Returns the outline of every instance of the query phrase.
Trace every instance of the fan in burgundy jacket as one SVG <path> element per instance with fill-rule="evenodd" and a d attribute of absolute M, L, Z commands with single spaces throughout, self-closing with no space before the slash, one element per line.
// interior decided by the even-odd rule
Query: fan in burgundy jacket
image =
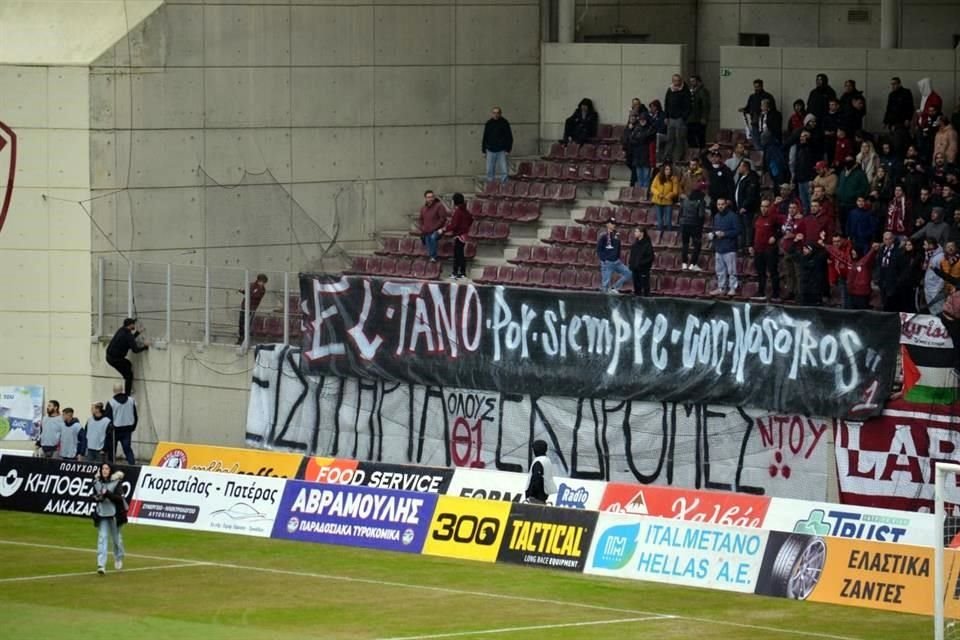
<path fill-rule="evenodd" d="M 462 278 L 466 276 L 465 255 L 465 248 L 473 222 L 473 218 L 467 209 L 464 197 L 461 193 L 454 193 L 453 198 L 454 208 L 453 213 L 444 231 L 446 235 L 454 236 L 454 260 L 452 278 Z"/>

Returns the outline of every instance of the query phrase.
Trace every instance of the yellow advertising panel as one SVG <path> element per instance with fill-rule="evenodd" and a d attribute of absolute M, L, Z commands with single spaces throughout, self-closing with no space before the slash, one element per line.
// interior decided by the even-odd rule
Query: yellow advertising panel
<path fill-rule="evenodd" d="M 808 599 L 812 601 L 928 615 L 933 613 L 934 549 L 898 544 L 882 543 L 844 538 L 826 538 L 827 558 L 818 582 Z"/>
<path fill-rule="evenodd" d="M 160 442 L 157 446 L 150 464 L 155 466 L 272 477 L 295 478 L 304 456 L 297 454 L 273 452 L 257 450 L 168 442 Z"/>
<path fill-rule="evenodd" d="M 428 555 L 495 563 L 511 509 L 511 503 L 440 495 L 422 553 Z"/>

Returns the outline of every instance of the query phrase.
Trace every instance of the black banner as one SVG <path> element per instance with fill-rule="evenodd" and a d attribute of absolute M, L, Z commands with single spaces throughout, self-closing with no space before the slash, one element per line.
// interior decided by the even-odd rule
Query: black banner
<path fill-rule="evenodd" d="M 0 456 L 0 509 L 84 517 L 90 517 L 96 504 L 91 497 L 95 472 L 101 466 L 97 463 L 69 461 L 10 455 Z M 129 502 L 136 486 L 141 467 L 116 465 L 113 469 L 125 472 L 121 485 L 123 494 Z"/>
<path fill-rule="evenodd" d="M 666 298 L 646 298 L 514 288 L 384 280 L 375 278 L 301 275 L 304 319 L 303 363 L 314 373 L 373 378 L 416 384 L 546 395 L 747 406 L 816 416 L 860 419 L 877 414 L 891 391 L 899 344 L 899 316 L 888 314 Z"/>
<path fill-rule="evenodd" d="M 497 561 L 582 572 L 586 562 L 598 517 L 598 512 L 549 507 L 523 503 L 512 505 L 509 521 L 500 546 Z"/>

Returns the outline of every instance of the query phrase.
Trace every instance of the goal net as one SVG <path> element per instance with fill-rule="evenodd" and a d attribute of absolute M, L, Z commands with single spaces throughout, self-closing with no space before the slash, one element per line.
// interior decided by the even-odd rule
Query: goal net
<path fill-rule="evenodd" d="M 935 640 L 960 640 L 960 505 L 958 505 L 960 494 L 960 465 L 951 463 L 937 462 L 935 466 L 935 511 L 937 532 L 934 569 L 934 596 Z"/>

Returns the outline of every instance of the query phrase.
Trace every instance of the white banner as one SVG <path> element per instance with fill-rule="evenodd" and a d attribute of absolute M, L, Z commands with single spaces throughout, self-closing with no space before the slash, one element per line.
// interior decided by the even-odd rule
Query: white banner
<path fill-rule="evenodd" d="M 778 415 L 758 410 L 713 406 L 626 402 L 587 398 L 547 397 L 430 387 L 334 377 L 307 377 L 299 369 L 299 349 L 279 346 L 258 349 L 248 411 L 247 442 L 255 447 L 375 461 L 526 472 L 531 459 L 531 441 L 545 439 L 557 474 L 583 480 L 606 480 L 720 490 L 818 500 L 826 498 L 826 476 L 833 421 L 793 415 Z"/>
<path fill-rule="evenodd" d="M 144 466 L 141 471 L 128 514 L 129 520 L 141 524 L 265 537 L 270 536 L 283 493 L 286 479 Z"/>

